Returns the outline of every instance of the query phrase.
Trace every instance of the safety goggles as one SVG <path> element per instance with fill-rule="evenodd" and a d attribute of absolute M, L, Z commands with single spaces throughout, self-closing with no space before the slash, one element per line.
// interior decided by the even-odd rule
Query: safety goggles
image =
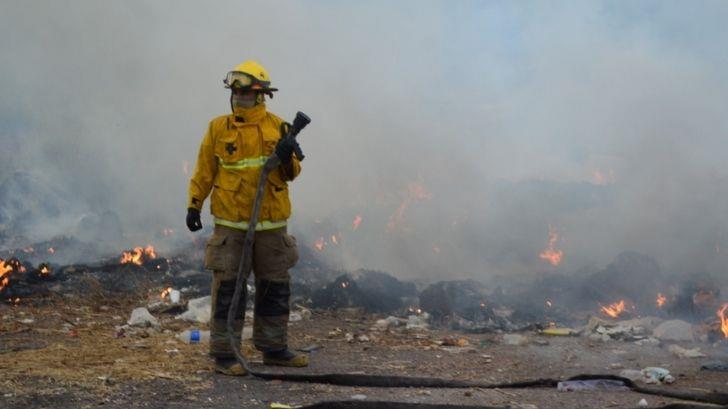
<path fill-rule="evenodd" d="M 267 89 L 270 83 L 261 81 L 246 73 L 237 71 L 230 71 L 227 75 L 223 82 L 224 82 L 227 88 L 235 87 L 257 89 Z"/>

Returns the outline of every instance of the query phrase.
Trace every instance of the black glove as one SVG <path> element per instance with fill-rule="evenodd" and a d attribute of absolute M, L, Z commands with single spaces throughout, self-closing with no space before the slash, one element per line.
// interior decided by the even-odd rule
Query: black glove
<path fill-rule="evenodd" d="M 294 150 L 297 154 L 301 152 L 300 147 L 297 141 L 293 138 L 281 138 L 277 144 L 275 149 L 275 153 L 284 165 L 288 165 L 291 161 Z"/>
<path fill-rule="evenodd" d="M 189 230 L 193 232 L 202 229 L 202 227 L 200 215 L 200 211 L 194 208 L 188 208 L 188 211 L 186 219 L 186 223 Z"/>

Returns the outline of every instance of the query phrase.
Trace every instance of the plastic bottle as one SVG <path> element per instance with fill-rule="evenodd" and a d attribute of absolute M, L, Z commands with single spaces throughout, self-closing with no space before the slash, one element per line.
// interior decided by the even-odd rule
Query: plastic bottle
<path fill-rule="evenodd" d="M 201 331 L 197 329 L 192 329 L 190 330 L 186 330 L 177 335 L 177 338 L 181 341 L 190 344 L 200 343 L 204 343 L 209 342 L 210 336 L 210 331 Z"/>

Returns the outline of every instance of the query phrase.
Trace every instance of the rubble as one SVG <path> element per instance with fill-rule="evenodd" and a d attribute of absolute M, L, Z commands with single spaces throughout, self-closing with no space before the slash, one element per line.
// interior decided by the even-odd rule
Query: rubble
<path fill-rule="evenodd" d="M 699 346 L 691 349 L 687 349 L 682 347 L 678 345 L 673 344 L 668 347 L 668 351 L 675 356 L 682 358 L 694 358 L 707 357 L 704 353 L 701 352 Z"/>
<path fill-rule="evenodd" d="M 358 272 L 340 275 L 332 282 L 314 291 L 311 297 L 313 308 L 335 309 L 356 307 L 361 308 L 368 312 L 383 313 L 395 312 L 407 306 L 406 301 L 413 298 L 416 294 L 415 284 L 403 282 L 384 272 L 360 270 Z"/>
<path fill-rule="evenodd" d="M 662 323 L 655 328 L 653 332 L 653 336 L 663 341 L 689 341 L 691 342 L 695 340 L 693 329 L 691 324 L 682 320 L 670 320 Z"/>

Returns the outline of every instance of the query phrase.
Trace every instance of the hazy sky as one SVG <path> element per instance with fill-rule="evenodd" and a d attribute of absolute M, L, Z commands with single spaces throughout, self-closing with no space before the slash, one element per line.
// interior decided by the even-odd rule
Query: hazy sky
<path fill-rule="evenodd" d="M 547 246 L 549 228 L 560 236 L 555 247 L 565 252 L 562 268 L 572 270 L 588 264 L 604 265 L 624 250 L 637 250 L 657 258 L 667 269 L 724 272 L 728 247 L 728 162 L 725 158 L 728 123 L 728 35 L 724 24 L 728 3 L 722 1 L 546 2 L 343 2 L 339 1 L 191 2 L 5 1 L 0 14 L 0 144 L 0 180 L 15 170 L 32 171 L 73 196 L 67 215 L 110 210 L 120 215 L 130 242 L 165 227 L 183 231 L 188 177 L 183 166 L 193 167 L 199 144 L 210 118 L 229 112 L 228 93 L 221 85 L 226 72 L 247 58 L 262 62 L 280 91 L 267 107 L 288 120 L 300 109 L 314 119 L 299 139 L 307 156 L 301 178 L 293 184 L 293 229 L 306 247 L 323 236 L 327 243 L 322 253 L 345 268 L 381 268 L 404 276 L 485 276 L 496 273 L 527 273 L 554 269 L 537 255 Z M 352 229 L 355 215 L 363 216 L 359 229 Z"/>

